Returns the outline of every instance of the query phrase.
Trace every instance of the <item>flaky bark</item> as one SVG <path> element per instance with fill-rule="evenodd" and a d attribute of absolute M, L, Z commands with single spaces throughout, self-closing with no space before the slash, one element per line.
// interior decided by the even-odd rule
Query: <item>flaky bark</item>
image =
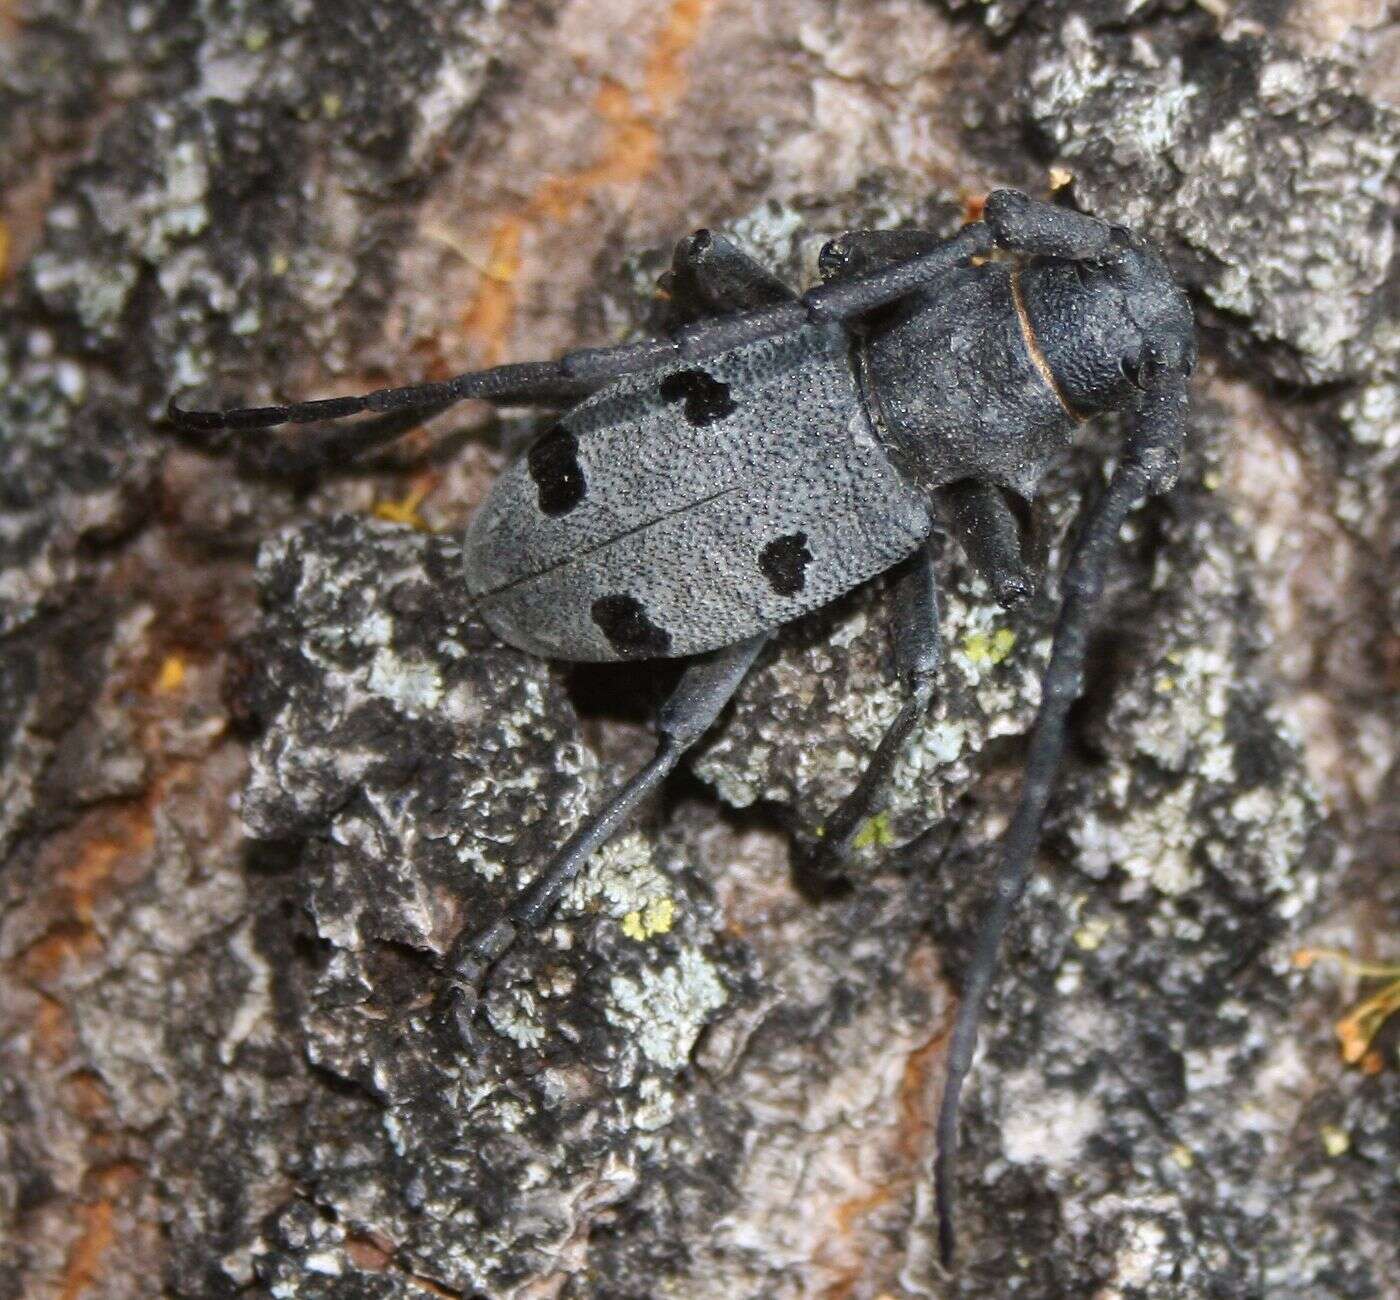
<path fill-rule="evenodd" d="M 0 20 L 0 855 L 0 1296 L 827 1296 L 1378 1297 L 1395 1293 L 1397 1074 L 1393 1031 L 1378 1042 L 1379 1075 L 1343 1069 L 1328 1029 L 1347 990 L 1290 967 L 1305 942 L 1396 954 L 1399 351 L 1396 227 L 1400 27 L 1383 4 L 854 0 L 241 5 L 17 3 Z M 550 928 L 501 964 L 486 999 L 487 1057 L 469 1065 L 414 1019 L 438 985 L 432 958 L 575 827 L 617 770 L 638 761 L 664 673 L 562 670 L 502 647 L 466 603 L 453 539 L 502 461 L 536 426 L 459 410 L 365 469 L 289 486 L 172 438 L 157 418 L 172 391 L 228 402 L 326 394 L 613 340 L 656 323 L 651 286 L 675 239 L 696 225 L 722 226 L 795 283 L 811 281 L 822 240 L 847 227 L 913 222 L 953 230 L 967 200 L 1003 183 L 1045 194 L 1054 179 L 1084 208 L 1157 237 L 1192 290 L 1204 328 L 1183 482 L 1131 526 L 1038 877 L 1014 932 L 970 1089 L 961 1172 L 965 1266 L 951 1279 L 934 1269 L 929 1135 L 943 1048 L 992 844 L 1010 809 L 1055 601 L 1053 579 L 1024 612 L 999 612 L 950 546 L 942 561 L 950 663 L 853 888 L 823 897 L 801 887 L 792 849 L 843 795 L 896 705 L 879 583 L 784 631 L 681 782 L 592 865 Z M 1111 425 L 1092 431 L 1048 488 L 1042 530 L 1053 566 L 1075 503 L 1116 445 Z M 371 518 L 409 495 L 433 534 Z"/>

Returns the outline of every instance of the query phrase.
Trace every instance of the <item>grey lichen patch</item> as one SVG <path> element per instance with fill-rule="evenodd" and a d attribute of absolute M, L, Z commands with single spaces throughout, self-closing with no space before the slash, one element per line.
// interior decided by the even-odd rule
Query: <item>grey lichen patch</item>
<path fill-rule="evenodd" d="M 582 812 L 587 766 L 581 749 L 563 750 L 551 761 L 552 773 L 504 756 L 523 752 L 527 736 L 548 739 L 553 702 L 541 690 L 541 665 L 516 676 L 507 651 L 460 652 L 485 636 L 461 594 L 455 607 L 440 603 L 429 577 L 434 564 L 452 565 L 452 545 L 405 532 L 346 520 L 312 535 L 291 533 L 270 547 L 263 562 L 268 583 L 282 590 L 291 603 L 278 607 L 289 637 L 281 654 L 265 657 L 259 689 L 269 706 L 267 739 L 256 747 L 242 812 L 252 828 L 267 836 L 286 835 L 294 826 L 313 827 L 353 793 L 356 799 L 333 824 L 333 839 L 349 852 L 334 857 L 318 908 L 322 924 L 339 933 L 350 922 L 421 945 L 439 947 L 454 917 L 443 903 L 466 879 L 503 877 L 519 831 L 544 817 L 543 791 L 555 791 L 554 814 L 565 828 Z M 364 899 L 349 915 L 335 898 L 353 898 L 360 865 L 389 858 L 373 914 Z M 433 789 L 416 790 L 404 783 L 426 753 L 436 756 Z M 425 877 L 411 867 L 421 854 L 437 864 Z"/>
<path fill-rule="evenodd" d="M 1035 1164 L 1054 1167 L 1071 1176 L 1087 1140 L 1102 1127 L 1104 1119 L 1097 1099 L 1068 1090 L 1046 1090 L 1039 1074 L 1024 1074 L 1006 1079 L 1004 1096 L 1006 1105 L 1002 1129 L 1004 1158 L 1016 1164 Z"/>
<path fill-rule="evenodd" d="M 142 168 L 137 172 L 95 174 L 48 213 L 49 238 L 26 267 L 30 285 L 53 310 L 73 312 L 89 331 L 113 340 L 143 269 L 164 263 L 208 227 L 211 141 L 207 124 L 186 113 L 150 110 L 140 118 L 123 123 L 113 150 L 142 150 Z M 199 258 L 204 275 L 216 274 L 207 258 Z"/>
<path fill-rule="evenodd" d="M 697 760 L 696 769 L 729 801 L 743 807 L 761 799 L 795 804 L 805 824 L 814 828 L 854 784 L 864 764 L 903 702 L 903 691 L 887 669 L 887 608 L 878 589 L 862 593 L 783 640 L 778 658 L 756 672 L 736 700 L 734 722 Z M 895 770 L 888 809 L 896 839 L 903 840 L 937 822 L 948 802 L 975 774 L 977 753 L 990 737 L 1022 731 L 1033 716 L 1046 647 L 1041 642 L 1043 612 L 1031 622 L 1024 613 L 1010 616 L 963 585 L 950 587 L 943 624 L 951 652 L 940 677 L 940 691 L 923 726 L 917 729 Z M 1021 653 L 983 650 L 982 643 L 1004 629 L 1020 643 Z"/>
<path fill-rule="evenodd" d="M 667 877 L 655 864 L 651 847 L 641 834 L 625 832 L 601 849 L 566 894 L 562 907 L 575 912 L 584 912 L 599 904 L 612 917 L 620 919 L 631 913 L 640 912 L 671 896 L 674 888 Z"/>
<path fill-rule="evenodd" d="M 1315 792 L 1307 779 L 1298 744 L 1257 684 L 1263 646 L 1258 621 L 1232 613 L 1249 600 L 1250 556 L 1222 503 L 1189 472 L 1176 502 L 1180 520 L 1168 526 L 1155 553 L 1159 582 L 1137 596 L 1134 647 L 1106 697 L 1082 716 L 1085 765 L 1069 775 L 1046 856 L 1062 855 L 1087 884 L 1067 894 L 1061 873 L 1033 880 L 1009 956 L 992 1039 L 1001 1045 L 1003 1069 L 982 1071 L 973 1086 L 995 1125 L 984 1131 L 979 1195 L 994 1199 L 1015 1185 L 1007 1165 L 1075 1208 L 1076 1236 L 1091 1234 L 1106 1251 L 1091 1271 L 1099 1284 L 1161 1291 L 1180 1258 L 1170 1245 L 1211 1185 L 1257 1165 L 1261 1148 L 1284 1161 L 1299 1103 L 1284 1081 L 1289 1053 L 1280 1046 L 1289 977 L 1283 939 L 1315 903 L 1329 868 Z M 1264 1250 L 1289 1257 L 1300 1278 L 1320 1277 L 1326 1255 L 1300 1245 L 1297 1230 L 1271 1227 Z M 1267 1210 L 1236 1203 L 1220 1207 L 1211 1237 L 1231 1238 Z M 1132 1152 L 1118 1174 L 1107 1178 L 1092 1154 L 1097 1148 Z M 1079 1155 L 1064 1165 L 1036 1134 L 1051 1130 Z M 1218 436 L 1212 418 L 1202 416 L 1195 428 L 1198 441 Z M 943 870 L 978 861 L 971 847 Z M 1190 575 L 1187 581 L 1160 582 L 1162 572 Z M 989 1142 L 1003 1153 L 988 1164 Z"/>
<path fill-rule="evenodd" d="M 498 643 L 477 620 L 457 575 L 460 558 L 452 541 L 342 518 L 277 538 L 261 557 L 265 617 L 249 699 L 262 721 L 243 807 L 248 824 L 268 840 L 308 840 L 298 894 L 324 959 L 297 977 L 307 1006 L 305 1053 L 318 1068 L 353 1083 L 366 1115 L 347 1124 L 347 1098 L 328 1090 L 307 1118 L 308 1159 L 339 1216 L 369 1220 L 435 1262 L 435 1275 L 463 1289 L 496 1288 L 522 1253 L 553 1251 L 576 1230 L 580 1206 L 621 1194 L 630 1181 L 603 1169 L 631 1170 L 681 1104 L 665 1077 L 684 1067 L 700 1031 L 729 1002 L 733 959 L 707 949 L 716 919 L 693 879 L 672 880 L 655 866 L 656 846 L 640 833 L 625 834 L 595 857 L 551 923 L 496 965 L 474 1024 L 485 1049 L 469 1052 L 430 1008 L 441 981 L 431 957 L 530 880 L 578 823 L 600 784 L 596 762 L 576 739 L 568 705 L 546 666 Z M 523 1217 L 496 1214 L 493 1188 L 526 1189 L 537 1211 Z M 657 920 L 647 943 L 627 938 L 623 924 L 634 913 Z M 544 1058 L 554 1063 L 546 1073 L 521 1068 Z"/>
<path fill-rule="evenodd" d="M 1212 61 L 1191 61 L 1174 31 L 1105 39 L 1074 14 L 1044 43 L 1030 76 L 1030 115 L 1074 176 L 1076 197 L 1091 210 L 1167 237 L 1194 251 L 1197 282 L 1212 303 L 1247 320 L 1261 344 L 1285 343 L 1264 353 L 1282 376 L 1317 383 L 1360 374 L 1367 366 L 1386 316 L 1380 296 L 1394 253 L 1393 211 L 1400 143 L 1396 114 L 1355 96 L 1343 67 L 1242 36 Z M 1263 157 L 1274 159 L 1278 166 L 1260 171 Z"/>
<path fill-rule="evenodd" d="M 726 1002 L 726 993 L 715 966 L 696 948 L 683 946 L 676 961 L 657 970 L 645 966 L 635 975 L 615 975 L 609 982 L 610 1000 L 604 1010 L 609 1020 L 633 1036 L 649 1061 L 664 1069 L 676 1070 L 684 1067 L 699 1031 L 711 1014 Z"/>

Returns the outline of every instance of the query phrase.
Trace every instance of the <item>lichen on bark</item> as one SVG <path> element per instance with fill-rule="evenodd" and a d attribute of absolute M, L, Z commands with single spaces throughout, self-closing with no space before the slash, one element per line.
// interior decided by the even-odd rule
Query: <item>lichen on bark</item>
<path fill-rule="evenodd" d="M 1395 956 L 1400 790 L 1394 662 L 1400 385 L 1394 220 L 1399 195 L 1395 18 L 1371 4 L 848 0 L 263 5 L 21 1 L 0 10 L 0 1296 L 808 1296 L 1384 1297 L 1392 1286 L 1399 1071 L 1392 1029 L 1377 1039 L 1379 1074 L 1344 1070 L 1329 1037 L 1346 990 L 1290 966 L 1305 942 Z M 993 846 L 1013 802 L 1072 514 L 1117 447 L 1113 423 L 1091 430 L 1048 482 L 1037 525 L 1051 574 L 1024 611 L 1000 612 L 950 544 L 939 559 L 950 657 L 938 696 L 846 891 L 812 891 L 796 861 L 897 706 L 881 582 L 783 631 L 681 779 L 589 865 L 553 922 L 499 965 L 484 999 L 482 1057 L 469 1060 L 428 1016 L 451 935 L 510 893 L 647 749 L 644 721 L 666 673 L 565 670 L 503 647 L 466 601 L 455 536 L 497 469 L 537 424 L 457 411 L 366 464 L 313 482 L 176 438 L 159 421 L 166 398 L 240 403 L 353 390 L 644 333 L 665 315 L 650 291 L 675 239 L 701 224 L 724 228 L 796 285 L 812 281 L 822 240 L 848 227 L 910 223 L 952 231 L 972 197 L 1012 183 L 1145 228 L 1177 267 L 1201 313 L 1203 349 L 1181 486 L 1130 523 L 1036 879 L 1011 936 L 969 1096 L 961 1173 L 965 1265 L 951 1278 L 935 1268 L 929 1164 L 942 1055 Z"/>

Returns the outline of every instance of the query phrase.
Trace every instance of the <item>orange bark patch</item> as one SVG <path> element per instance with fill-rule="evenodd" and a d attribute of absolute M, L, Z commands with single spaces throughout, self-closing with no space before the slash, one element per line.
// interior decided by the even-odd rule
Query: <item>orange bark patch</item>
<path fill-rule="evenodd" d="M 39 1003 L 34 1022 L 34 1040 L 40 1056 L 47 1064 L 56 1065 L 70 1055 L 73 1049 L 74 1037 L 72 1020 L 65 1005 L 58 999 L 39 993 Z"/>
<path fill-rule="evenodd" d="M 370 1272 L 385 1272 L 394 1267 L 392 1250 L 373 1238 L 361 1235 L 346 1235 L 344 1246 L 346 1256 L 355 1267 Z M 455 1297 L 458 1293 L 449 1291 L 428 1279 L 411 1274 L 399 1273 L 407 1284 L 426 1294 L 444 1297 Z"/>
<path fill-rule="evenodd" d="M 83 820 L 73 832 L 53 841 L 59 852 L 71 848 L 71 858 L 53 873 L 54 909 L 62 915 L 12 960 L 13 973 L 40 996 L 34 1027 L 37 1048 L 50 1063 L 60 1061 L 71 1048 L 71 1025 L 64 1005 L 45 992 L 70 962 L 78 963 L 97 955 L 102 949 L 102 938 L 93 923 L 97 903 L 114 887 L 123 868 L 149 851 L 155 841 L 154 812 L 172 784 L 188 775 L 191 766 L 181 762 L 162 775 L 139 800 L 99 809 Z"/>
<path fill-rule="evenodd" d="M 70 1112 L 88 1124 L 107 1119 L 111 1111 L 111 1099 L 105 1084 L 95 1072 L 88 1070 L 79 1070 L 64 1079 L 65 1105 Z"/>
<path fill-rule="evenodd" d="M 591 196 L 605 187 L 635 184 L 653 171 L 660 155 L 660 134 L 654 122 L 672 108 L 685 90 L 684 55 L 695 42 L 714 0 L 676 0 L 657 34 L 644 65 L 642 96 L 636 97 L 622 84 L 607 78 L 601 84 L 593 106 L 604 126 L 603 144 L 596 161 L 569 172 L 546 177 L 518 211 L 500 216 L 493 231 L 489 258 L 478 291 L 461 318 L 463 333 L 480 344 L 482 365 L 496 364 L 505 352 L 517 305 L 515 283 L 521 268 L 521 249 L 525 232 L 532 227 L 571 221 Z"/>
<path fill-rule="evenodd" d="M 82 1231 L 69 1254 L 63 1274 L 60 1295 L 63 1300 L 76 1300 L 92 1291 L 98 1282 L 101 1260 L 114 1238 L 114 1206 L 108 1199 L 77 1207 L 76 1215 L 82 1226 Z"/>
<path fill-rule="evenodd" d="M 83 1228 L 69 1254 L 61 1281 L 60 1300 L 78 1300 L 84 1296 L 99 1294 L 102 1258 L 115 1239 L 115 1200 L 142 1176 L 141 1168 L 130 1162 L 120 1162 L 97 1172 L 94 1177 L 99 1195 L 97 1200 L 77 1206 L 75 1213 Z"/>
<path fill-rule="evenodd" d="M 91 923 L 95 904 L 106 890 L 120 862 L 148 851 L 154 842 L 153 807 L 144 801 L 137 806 L 124 809 L 112 816 L 111 829 L 86 842 L 73 862 L 58 877 L 59 886 L 69 891 L 73 916 L 83 923 Z"/>
<path fill-rule="evenodd" d="M 835 1213 L 837 1228 L 843 1234 L 849 1233 L 869 1214 L 892 1200 L 894 1193 L 890 1187 L 884 1186 L 862 1196 L 853 1197 L 839 1203 Z"/>
<path fill-rule="evenodd" d="M 21 953 L 16 961 L 20 973 L 29 983 L 44 984 L 55 978 L 69 960 L 81 960 L 100 951 L 103 942 L 92 924 L 95 906 L 113 877 L 119 864 L 148 850 L 155 840 L 151 804 L 144 800 L 138 804 L 92 814 L 105 829 L 78 843 L 75 857 L 55 875 L 54 890 L 63 895 L 62 910 L 67 914 Z"/>
<path fill-rule="evenodd" d="M 56 977 L 70 958 L 79 959 L 90 956 L 101 949 L 101 941 L 91 926 L 77 921 L 66 921 L 54 924 L 39 938 L 19 953 L 16 959 L 16 966 L 19 973 L 28 983 L 41 984 L 49 982 Z"/>

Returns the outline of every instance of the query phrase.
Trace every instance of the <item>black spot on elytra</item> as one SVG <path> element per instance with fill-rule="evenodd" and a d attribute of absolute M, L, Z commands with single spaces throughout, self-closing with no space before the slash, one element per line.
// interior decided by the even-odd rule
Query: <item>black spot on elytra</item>
<path fill-rule="evenodd" d="M 583 500 L 587 491 L 586 479 L 577 457 L 578 445 L 576 437 L 561 425 L 556 425 L 537 440 L 530 449 L 527 458 L 528 470 L 537 487 L 539 508 L 546 516 L 559 516 L 571 510 Z"/>
<path fill-rule="evenodd" d="M 758 561 L 759 566 L 775 593 L 786 596 L 797 594 L 805 586 L 805 567 L 813 558 L 806 544 L 807 538 L 805 532 L 797 532 L 772 540 L 761 550 Z"/>
<path fill-rule="evenodd" d="M 703 426 L 727 417 L 737 408 L 730 394 L 730 387 L 701 369 L 694 368 L 675 372 L 662 380 L 659 391 L 664 401 L 671 402 L 684 400 L 684 416 L 692 426 Z"/>
<path fill-rule="evenodd" d="M 671 634 L 651 622 L 643 605 L 633 597 L 623 594 L 611 594 L 598 598 L 591 607 L 592 618 L 614 649 L 623 657 L 645 657 L 665 654 L 671 643 Z"/>

